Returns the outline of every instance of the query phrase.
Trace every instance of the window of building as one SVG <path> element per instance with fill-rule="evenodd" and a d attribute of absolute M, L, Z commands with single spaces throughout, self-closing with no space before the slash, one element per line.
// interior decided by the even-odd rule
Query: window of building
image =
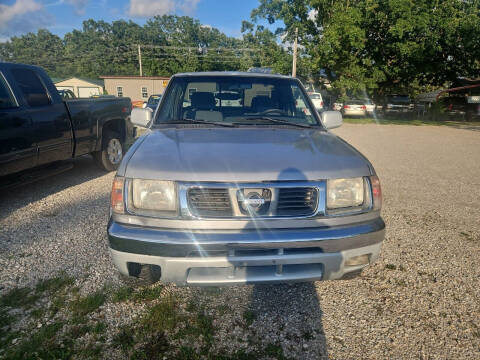
<path fill-rule="evenodd" d="M 123 87 L 119 86 L 117 86 L 117 96 L 119 97 L 123 97 Z"/>
<path fill-rule="evenodd" d="M 142 87 L 141 90 L 142 94 L 142 98 L 148 98 L 148 94 L 147 87 Z"/>
<path fill-rule="evenodd" d="M 15 79 L 29 106 L 35 107 L 40 106 L 44 106 L 50 104 L 50 99 L 45 88 L 37 74 L 33 71 L 28 69 L 24 69 L 18 68 L 11 71 L 12 74 Z"/>
<path fill-rule="evenodd" d="M 0 109 L 4 109 L 16 107 L 17 105 L 12 93 L 11 92 L 7 84 L 2 75 L 1 73 L 0 75 Z"/>

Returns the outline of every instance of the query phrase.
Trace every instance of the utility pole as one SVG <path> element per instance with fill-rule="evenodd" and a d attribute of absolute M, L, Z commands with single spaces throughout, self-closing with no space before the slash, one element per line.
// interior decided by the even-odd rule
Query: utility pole
<path fill-rule="evenodd" d="M 141 51 L 141 47 L 139 43 L 138 45 L 138 52 L 139 68 L 140 76 L 143 76 L 142 67 L 142 62 Z"/>
<path fill-rule="evenodd" d="M 297 57 L 298 33 L 298 26 L 295 30 L 295 36 L 293 53 L 293 57 L 292 72 L 292 77 L 296 78 L 296 71 Z"/>

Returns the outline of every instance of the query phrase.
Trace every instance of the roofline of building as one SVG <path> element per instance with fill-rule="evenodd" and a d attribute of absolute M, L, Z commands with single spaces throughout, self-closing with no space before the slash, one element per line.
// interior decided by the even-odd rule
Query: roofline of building
<path fill-rule="evenodd" d="M 104 75 L 106 76 L 99 76 L 99 78 L 104 79 L 134 79 L 153 80 L 168 80 L 171 78 L 169 77 L 149 76 L 108 76 Z"/>
<path fill-rule="evenodd" d="M 97 85 L 98 86 L 104 87 L 104 85 L 103 81 L 94 79 L 90 79 L 74 76 L 66 78 L 58 80 L 57 78 L 55 82 L 53 78 L 52 77 L 52 82 L 55 84 L 73 79 L 77 79 L 82 81 Z"/>

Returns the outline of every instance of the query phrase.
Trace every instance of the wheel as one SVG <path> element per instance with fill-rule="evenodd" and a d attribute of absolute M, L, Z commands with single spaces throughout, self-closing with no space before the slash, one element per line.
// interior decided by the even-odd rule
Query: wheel
<path fill-rule="evenodd" d="M 154 284 L 155 283 L 159 281 L 161 277 L 161 269 L 159 266 L 153 265 L 142 265 L 141 268 L 139 275 L 138 273 L 138 278 L 144 283 L 148 285 Z"/>
<path fill-rule="evenodd" d="M 102 150 L 93 153 L 93 156 L 98 166 L 107 171 L 115 171 L 120 164 L 123 158 L 123 148 L 120 136 L 117 132 L 107 130 L 103 135 Z"/>

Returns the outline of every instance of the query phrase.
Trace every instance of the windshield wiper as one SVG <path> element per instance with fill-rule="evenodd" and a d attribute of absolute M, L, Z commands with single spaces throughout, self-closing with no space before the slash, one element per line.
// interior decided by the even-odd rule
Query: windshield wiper
<path fill-rule="evenodd" d="M 246 120 L 260 120 L 269 121 L 273 123 L 277 123 L 279 124 L 295 126 L 303 128 L 311 128 L 311 126 L 307 124 L 303 124 L 291 122 L 287 120 L 277 119 L 265 116 L 251 115 L 253 116 L 244 116 L 245 121 Z"/>
<path fill-rule="evenodd" d="M 190 119 L 184 118 L 180 120 L 175 120 L 164 122 L 162 123 L 165 124 L 178 124 L 187 123 L 204 124 L 221 126 L 226 127 L 235 127 L 235 125 L 231 123 L 217 122 L 200 119 Z"/>

